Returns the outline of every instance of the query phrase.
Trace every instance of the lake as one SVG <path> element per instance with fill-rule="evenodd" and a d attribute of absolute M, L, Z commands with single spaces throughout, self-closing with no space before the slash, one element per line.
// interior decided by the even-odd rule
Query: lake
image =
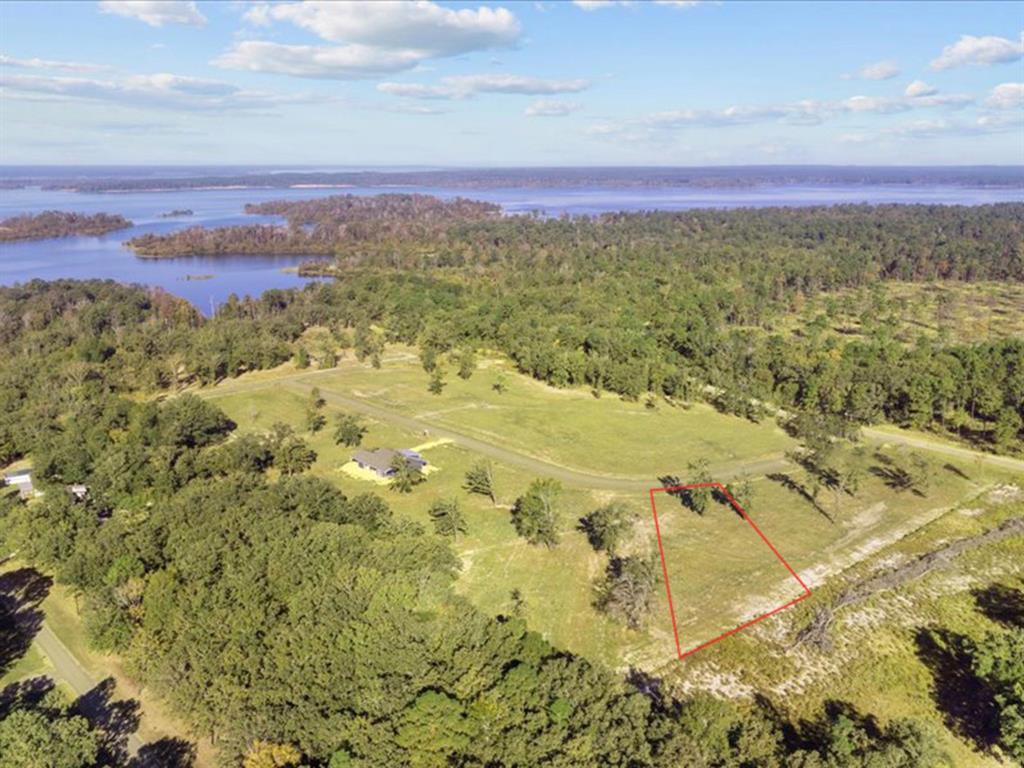
<path fill-rule="evenodd" d="M 390 192 L 419 192 L 445 198 L 460 196 L 496 202 L 509 214 L 537 211 L 547 215 L 581 215 L 623 210 L 670 210 L 864 203 L 978 204 L 1024 200 L 1024 189 L 952 186 L 894 186 L 874 185 L 768 186 L 718 189 L 674 188 L 585 188 L 452 189 L 427 187 L 178 190 L 174 191 L 93 194 L 35 189 L 0 190 L 0 218 L 49 210 L 120 214 L 132 220 L 135 226 L 99 237 L 74 237 L 0 244 L 0 285 L 9 285 L 37 278 L 105 278 L 160 287 L 189 301 L 207 314 L 230 295 L 258 295 L 269 288 L 291 288 L 309 281 L 288 270 L 307 259 L 296 256 L 184 257 L 173 259 L 138 259 L 122 242 L 143 233 L 162 233 L 197 225 L 212 227 L 240 224 L 281 222 L 278 217 L 245 215 L 244 204 L 278 199 L 299 200 L 346 193 L 368 195 Z M 161 215 L 176 209 L 191 209 L 194 215 L 167 219 Z"/>

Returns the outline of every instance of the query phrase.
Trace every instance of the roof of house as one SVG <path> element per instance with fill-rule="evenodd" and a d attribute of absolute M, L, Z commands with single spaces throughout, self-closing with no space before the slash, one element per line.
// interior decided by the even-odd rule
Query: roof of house
<path fill-rule="evenodd" d="M 379 472 L 384 472 L 390 470 L 392 462 L 397 452 L 391 449 L 385 448 L 376 448 L 374 449 L 362 449 L 357 451 L 353 456 L 353 460 L 362 465 Z"/>
<path fill-rule="evenodd" d="M 385 473 L 390 471 L 395 457 L 401 455 L 413 465 L 422 468 L 428 463 L 418 452 L 411 449 L 405 449 L 395 450 L 387 448 L 360 449 L 352 456 L 353 460 L 365 467 L 371 468 L 379 473 Z"/>
<path fill-rule="evenodd" d="M 4 478 L 9 482 L 18 480 L 23 478 L 28 480 L 31 476 L 32 472 L 32 468 L 25 468 L 23 469 L 15 470 L 4 474 Z"/>

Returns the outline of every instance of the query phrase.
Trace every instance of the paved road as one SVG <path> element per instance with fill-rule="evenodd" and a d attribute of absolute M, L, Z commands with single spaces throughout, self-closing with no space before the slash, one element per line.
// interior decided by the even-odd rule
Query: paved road
<path fill-rule="evenodd" d="M 505 464 L 525 469 L 535 474 L 552 477 L 568 485 L 594 489 L 627 492 L 646 491 L 661 484 L 654 473 L 651 477 L 606 475 L 567 467 L 468 435 L 425 419 L 405 415 L 358 398 L 343 395 L 320 386 L 321 395 L 328 403 L 361 413 L 417 433 L 428 432 L 431 438 L 446 438 L 461 446 Z M 277 386 L 301 395 L 307 395 L 316 384 L 316 376 L 337 372 L 333 368 L 284 378 L 234 383 L 198 393 L 209 398 Z M 710 467 L 716 480 L 728 480 L 742 476 L 755 477 L 791 467 L 790 463 L 781 454 L 762 458 Z"/>
<path fill-rule="evenodd" d="M 46 623 L 44 622 L 34 639 L 36 646 L 49 660 L 54 668 L 55 676 L 68 684 L 77 696 L 84 696 L 98 686 L 101 681 L 95 679 L 88 673 L 77 659 Z M 133 733 L 127 737 L 127 745 L 130 756 L 134 756 L 142 746 L 142 741 Z M 83 712 L 92 720 L 102 720 L 103 712 Z"/>

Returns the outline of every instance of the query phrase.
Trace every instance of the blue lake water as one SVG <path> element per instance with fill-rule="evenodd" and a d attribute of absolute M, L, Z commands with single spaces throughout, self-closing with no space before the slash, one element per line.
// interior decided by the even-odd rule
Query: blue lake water
<path fill-rule="evenodd" d="M 308 280 L 285 270 L 307 259 L 297 256 L 184 257 L 173 259 L 138 259 L 122 242 L 139 234 L 169 232 L 198 224 L 208 227 L 281 221 L 276 217 L 246 215 L 243 211 L 245 203 L 279 199 L 300 200 L 345 193 L 368 195 L 391 191 L 420 192 L 446 198 L 461 196 L 496 202 L 509 214 L 537 211 L 546 215 L 581 215 L 623 210 L 670 210 L 864 203 L 978 204 L 1024 200 L 1024 189 L 951 186 L 888 186 L 856 185 L 798 186 L 788 185 L 730 189 L 661 188 L 573 188 L 459 189 L 412 187 L 181 190 L 177 191 L 88 194 L 38 189 L 0 190 L 0 218 L 49 210 L 120 214 L 133 221 L 135 226 L 100 237 L 76 237 L 0 244 L 0 285 L 10 285 L 38 278 L 107 278 L 159 287 L 188 300 L 205 313 L 231 295 L 257 295 L 268 289 L 300 286 Z M 161 215 L 175 209 L 191 209 L 194 216 L 164 219 Z M 196 280 L 187 277 L 208 275 L 210 279 Z"/>

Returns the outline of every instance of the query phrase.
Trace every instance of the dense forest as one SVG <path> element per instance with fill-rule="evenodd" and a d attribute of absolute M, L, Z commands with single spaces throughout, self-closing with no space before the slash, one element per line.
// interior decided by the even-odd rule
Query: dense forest
<path fill-rule="evenodd" d="M 11 217 L 0 221 L 0 241 L 12 241 L 74 236 L 97 236 L 132 226 L 132 222 L 119 215 L 100 213 L 94 215 L 56 211 L 45 211 L 38 214 L 28 214 Z"/>
<path fill-rule="evenodd" d="M 581 385 L 635 399 L 649 393 L 677 400 L 711 396 L 721 409 L 756 417 L 755 401 L 822 414 L 851 424 L 883 421 L 941 430 L 998 450 L 1019 450 L 1024 424 L 1024 341 L 1016 339 L 959 344 L 924 339 L 910 346 L 897 342 L 883 317 L 885 281 L 1024 281 L 1024 205 L 958 206 L 857 206 L 611 214 L 590 218 L 496 217 L 487 205 L 461 200 L 429 204 L 419 196 L 382 196 L 374 198 L 330 197 L 318 201 L 266 203 L 253 210 L 287 216 L 288 227 L 248 226 L 211 230 L 198 228 L 132 240 L 133 247 L 147 254 L 296 253 L 335 255 L 334 261 L 307 264 L 304 273 L 336 276 L 336 283 L 281 297 L 281 315 L 300 316 L 313 308 L 345 327 L 378 324 L 390 338 L 442 351 L 481 345 L 503 351 L 526 373 L 557 386 Z M 809 318 L 796 335 L 777 331 L 779 319 L 800 310 L 808 298 L 840 289 L 867 292 L 871 298 L 859 324 L 867 332 L 847 342 L 820 334 L 827 317 Z M 220 310 L 224 317 L 252 317 L 259 303 L 231 302 Z"/>
<path fill-rule="evenodd" d="M 756 187 L 762 185 L 848 185 L 871 184 L 898 185 L 926 184 L 931 185 L 1022 186 L 1024 175 L 1019 167 L 1005 166 L 916 167 L 784 166 L 716 166 L 707 167 L 564 167 L 453 169 L 394 171 L 305 171 L 225 168 L 220 174 L 211 175 L 208 170 L 189 176 L 157 176 L 126 178 L 124 172 L 105 178 L 83 178 L 80 174 L 58 179 L 51 175 L 32 178 L 30 168 L 25 179 L 0 180 L 18 186 L 37 184 L 44 188 L 90 192 L 135 191 L 228 187 L 285 188 L 296 186 L 350 186 L 383 187 L 398 185 L 439 186 L 455 188 L 593 188 L 597 187 L 642 188 L 670 187 L 707 189 Z"/>
<path fill-rule="evenodd" d="M 289 341 L 308 323 L 333 323 L 330 312 L 363 310 L 337 293 L 269 293 L 204 321 L 182 301 L 113 283 L 66 281 L 0 290 L 0 372 L 5 460 L 30 451 L 44 498 L 27 503 L 13 494 L 0 495 L 0 537 L 6 550 L 53 573 L 79 595 L 93 644 L 122 654 L 136 678 L 165 697 L 201 733 L 213 739 L 225 764 L 292 766 L 673 766 L 935 766 L 947 764 L 931 732 L 911 720 L 878 723 L 838 703 L 813 722 L 792 723 L 762 702 L 728 702 L 701 695 L 679 701 L 549 645 L 513 615 L 484 616 L 451 590 L 458 563 L 446 540 L 393 513 L 373 494 L 348 499 L 325 481 L 304 476 L 303 439 L 282 426 L 265 435 L 234 436 L 235 426 L 216 406 L 196 397 L 138 398 L 135 391 L 173 386 L 187 376 L 207 380 L 281 362 L 290 355 Z M 28 766 L 33 749 L 77 755 L 55 765 L 91 765 L 103 742 L 81 717 L 47 696 L 37 701 L 16 690 L 0 697 L 0 746 Z M 1005 649 L 986 649 L 988 667 L 1007 663 Z M 63 492 L 68 483 L 85 483 L 90 491 L 83 500 Z"/>

